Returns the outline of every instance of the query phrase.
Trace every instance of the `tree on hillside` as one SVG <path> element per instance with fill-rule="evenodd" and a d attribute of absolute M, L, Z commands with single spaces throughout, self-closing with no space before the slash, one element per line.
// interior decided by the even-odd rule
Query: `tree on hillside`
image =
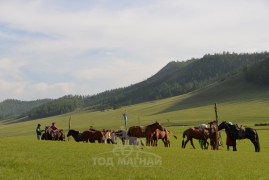
<path fill-rule="evenodd" d="M 244 71 L 246 79 L 257 84 L 264 85 L 269 85 L 269 58 L 268 58 L 263 61 L 259 63 L 255 64 L 254 65 L 249 67 L 245 67 Z"/>

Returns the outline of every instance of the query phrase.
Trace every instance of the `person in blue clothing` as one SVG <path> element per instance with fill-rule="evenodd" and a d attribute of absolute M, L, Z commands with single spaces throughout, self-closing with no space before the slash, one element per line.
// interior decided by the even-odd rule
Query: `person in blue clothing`
<path fill-rule="evenodd" d="M 125 112 L 123 114 L 124 121 L 125 127 L 125 131 L 127 128 L 127 118 L 126 109 Z"/>

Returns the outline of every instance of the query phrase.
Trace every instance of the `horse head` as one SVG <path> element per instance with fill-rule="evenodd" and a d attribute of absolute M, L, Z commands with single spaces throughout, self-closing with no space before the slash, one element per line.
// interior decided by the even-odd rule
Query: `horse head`
<path fill-rule="evenodd" d="M 79 133 L 79 131 L 73 130 L 69 130 L 67 136 L 67 137 L 72 136 L 77 136 Z"/>
<path fill-rule="evenodd" d="M 162 131 L 164 130 L 163 126 L 158 122 L 156 121 L 155 123 L 151 125 L 153 127 Z"/>
<path fill-rule="evenodd" d="M 223 130 L 221 129 L 229 130 L 229 124 L 225 121 L 221 122 L 218 126 L 218 130 Z"/>

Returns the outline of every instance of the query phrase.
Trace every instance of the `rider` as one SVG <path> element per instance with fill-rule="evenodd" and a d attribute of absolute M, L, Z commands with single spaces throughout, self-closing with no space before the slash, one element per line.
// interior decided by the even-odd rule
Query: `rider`
<path fill-rule="evenodd" d="M 54 131 L 58 130 L 58 129 L 53 121 L 52 124 L 50 128 Z"/>

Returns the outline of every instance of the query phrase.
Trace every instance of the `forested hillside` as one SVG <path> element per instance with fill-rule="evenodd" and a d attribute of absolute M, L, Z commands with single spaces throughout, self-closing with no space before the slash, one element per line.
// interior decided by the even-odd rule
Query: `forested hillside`
<path fill-rule="evenodd" d="M 268 68 L 269 70 L 269 53 L 265 52 L 261 53 L 246 54 L 227 53 L 210 55 L 208 54 L 199 59 L 192 59 L 185 61 L 173 61 L 169 63 L 153 76 L 144 81 L 127 87 L 110 90 L 94 95 L 88 96 L 75 96 L 69 95 L 55 100 L 42 103 L 33 107 L 29 107 L 27 112 L 25 107 L 21 112 L 17 106 L 18 105 L 5 106 L 6 110 L 0 107 L 1 112 L 5 112 L 5 116 L 13 114 L 23 113 L 31 119 L 52 116 L 62 114 L 73 111 L 77 109 L 97 110 L 114 109 L 128 105 L 166 98 L 183 94 L 205 87 L 217 81 L 221 81 L 238 73 L 244 73 L 246 80 L 259 84 L 265 85 L 269 85 L 268 81 L 269 77 Z"/>
<path fill-rule="evenodd" d="M 269 58 L 267 58 L 261 62 L 254 64 L 253 66 L 247 67 L 244 68 L 244 72 L 247 80 L 255 83 L 261 85 L 269 85 Z"/>
<path fill-rule="evenodd" d="M 73 111 L 78 108 L 83 106 L 82 105 L 83 97 L 81 96 L 76 96 L 68 95 L 47 103 L 45 103 L 39 106 L 34 108 L 28 113 L 27 114 L 30 119 L 41 118 L 51 116 L 59 115 L 60 114 L 64 114 Z"/>
<path fill-rule="evenodd" d="M 30 111 L 32 109 L 41 105 L 49 102 L 53 100 L 49 99 L 47 99 L 31 101 L 24 101 L 9 99 L 0 103 L 0 120 L 3 119 L 10 118 L 16 116 L 21 115 L 25 113 Z"/>
<path fill-rule="evenodd" d="M 200 59 L 193 59 L 183 62 L 171 62 L 161 69 L 158 73 L 146 80 L 137 84 L 124 88 L 107 91 L 96 95 L 87 97 L 84 101 L 84 104 L 93 108 L 104 109 L 114 107 L 114 108 L 125 105 L 129 105 L 137 103 L 166 98 L 183 94 L 206 86 L 214 82 L 222 79 L 241 70 L 246 67 L 250 67 L 254 64 L 260 62 L 269 57 L 269 53 L 263 53 L 245 54 L 227 53 L 210 55 L 206 55 Z"/>

